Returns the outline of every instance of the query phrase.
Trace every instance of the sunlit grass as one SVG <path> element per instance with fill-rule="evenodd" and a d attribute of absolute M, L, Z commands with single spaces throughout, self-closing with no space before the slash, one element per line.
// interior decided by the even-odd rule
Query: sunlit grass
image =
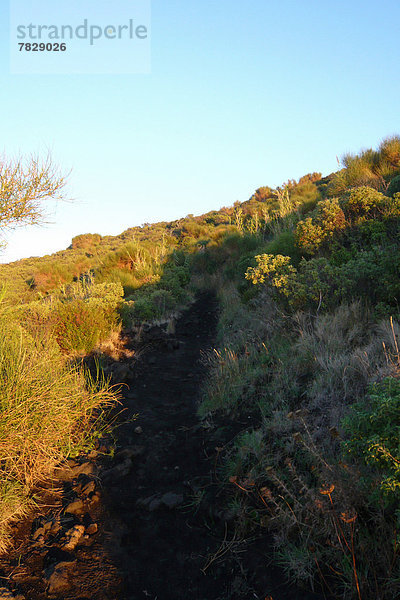
<path fill-rule="evenodd" d="M 96 381 L 87 373 L 77 367 L 70 366 L 65 362 L 56 343 L 50 338 L 45 345 L 36 341 L 3 314 L 0 318 L 0 474 L 2 481 L 0 492 L 0 551 L 4 544 L 8 520 L 23 513 L 26 508 L 28 494 L 34 484 L 48 476 L 63 457 L 75 453 L 86 445 L 100 421 L 102 411 L 116 400 L 116 395 L 104 379 Z"/>

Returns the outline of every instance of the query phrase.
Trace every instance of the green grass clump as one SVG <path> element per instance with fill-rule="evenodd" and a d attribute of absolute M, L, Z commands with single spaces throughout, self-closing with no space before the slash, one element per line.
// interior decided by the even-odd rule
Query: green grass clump
<path fill-rule="evenodd" d="M 328 191 L 330 195 L 336 195 L 344 192 L 351 188 L 362 186 L 369 186 L 376 189 L 383 190 L 387 187 L 387 182 L 395 176 L 399 174 L 400 168 L 400 136 L 393 136 L 384 140 L 376 151 L 371 149 L 365 150 L 361 152 L 357 155 L 347 154 L 343 157 L 342 161 L 344 168 L 335 175 L 328 186 Z"/>

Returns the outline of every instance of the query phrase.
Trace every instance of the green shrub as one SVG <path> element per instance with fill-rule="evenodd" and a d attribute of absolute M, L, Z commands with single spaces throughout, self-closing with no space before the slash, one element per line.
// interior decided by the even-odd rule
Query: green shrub
<path fill-rule="evenodd" d="M 310 255 L 315 254 L 325 239 L 324 231 L 321 225 L 315 223 L 312 217 L 309 217 L 305 220 L 299 222 L 296 228 L 296 242 L 300 249 Z"/>
<path fill-rule="evenodd" d="M 256 260 L 253 252 L 246 254 L 242 255 L 237 261 L 229 262 L 226 266 L 224 270 L 224 275 L 228 280 L 233 281 L 239 281 L 239 289 L 243 286 L 246 290 L 249 286 L 248 281 L 243 280 L 243 276 L 246 272 L 249 267 L 256 267 Z"/>
<path fill-rule="evenodd" d="M 246 234 L 242 235 L 236 233 L 232 234 L 228 234 L 223 241 L 223 248 L 229 256 L 237 257 L 245 253 L 254 252 L 260 244 L 260 238 L 258 235 L 254 235 Z"/>
<path fill-rule="evenodd" d="M 360 240 L 360 245 L 365 248 L 371 247 L 375 246 L 380 245 L 386 242 L 388 238 L 388 233 L 386 225 L 384 222 L 376 220 L 370 220 L 362 222 L 359 226 L 357 231 L 353 232 L 353 237 L 355 242 L 359 236 Z"/>
<path fill-rule="evenodd" d="M 399 193 L 400 191 L 400 175 L 398 175 L 391 180 L 389 185 L 387 189 L 387 195 L 393 197 L 395 193 Z"/>
<path fill-rule="evenodd" d="M 268 254 L 290 256 L 294 264 L 298 263 L 301 257 L 298 246 L 296 244 L 296 239 L 293 231 L 284 231 L 277 236 L 271 241 L 269 242 L 265 248 L 265 253 Z"/>
<path fill-rule="evenodd" d="M 400 285 L 398 274 L 400 255 L 398 247 L 389 246 L 385 248 L 375 248 L 355 253 L 352 258 L 342 265 L 336 273 L 336 278 L 338 285 L 337 299 L 350 300 L 355 297 L 364 297 L 371 305 L 382 302 L 396 306 L 400 291 Z"/>
<path fill-rule="evenodd" d="M 298 209 L 303 215 L 314 209 L 317 203 L 321 198 L 318 188 L 313 181 L 306 181 L 302 182 L 302 177 L 295 188 L 291 190 L 290 194 L 291 200 L 294 206 L 298 207 Z M 319 172 L 311 176 L 317 176 L 319 180 L 321 176 Z"/>
<path fill-rule="evenodd" d="M 119 308 L 119 312 L 122 322 L 123 326 L 130 329 L 135 325 L 135 301 L 128 299 L 121 303 Z"/>
<path fill-rule="evenodd" d="M 257 267 L 248 267 L 245 277 L 254 284 L 268 284 L 274 288 L 290 307 L 297 309 L 322 307 L 327 308 L 332 304 L 340 291 L 338 291 L 338 283 L 337 268 L 330 264 L 326 258 L 317 258 L 309 260 L 302 259 L 297 270 L 291 264 L 290 256 L 274 255 L 263 254 L 255 257 L 257 261 Z"/>
<path fill-rule="evenodd" d="M 312 217 L 308 217 L 305 221 L 300 221 L 296 228 L 296 242 L 300 249 L 311 255 L 316 253 L 323 243 L 329 242 L 335 234 L 336 235 L 346 227 L 346 219 L 338 200 L 334 199 L 323 200 L 318 203 Z"/>
<path fill-rule="evenodd" d="M 171 291 L 166 290 L 162 289 L 158 289 L 153 292 L 150 297 L 152 305 L 153 305 L 156 317 L 161 318 L 174 308 L 175 308 L 176 302 L 173 295 Z"/>
<path fill-rule="evenodd" d="M 381 144 L 379 150 L 381 156 L 383 160 L 387 162 L 393 169 L 400 169 L 400 136 L 395 135 L 385 139 Z"/>
<path fill-rule="evenodd" d="M 315 310 L 319 308 L 329 308 L 336 304 L 341 293 L 340 284 L 340 276 L 338 276 L 338 270 L 325 258 L 314 258 L 309 260 L 303 259 L 300 263 L 296 278 L 292 282 L 290 293 L 288 300 L 291 307 L 297 309 L 305 309 L 307 308 Z"/>
<path fill-rule="evenodd" d="M 350 413 L 345 420 L 343 424 L 348 440 L 343 443 L 344 452 L 360 459 L 366 464 L 371 465 L 375 472 L 379 473 L 379 489 L 375 489 L 374 477 L 371 478 L 371 493 L 375 500 L 383 500 L 385 504 L 391 503 L 399 510 L 398 515 L 400 525 L 400 381 L 392 378 L 387 378 L 383 382 L 373 385 L 366 400 L 353 405 Z"/>
<path fill-rule="evenodd" d="M 318 202 L 315 212 L 317 222 L 319 222 L 323 229 L 325 237 L 331 238 L 334 233 L 340 231 L 345 228 L 346 224 L 345 216 L 337 198 L 329 199 Z"/>
<path fill-rule="evenodd" d="M 42 293 L 46 293 L 57 288 L 73 279 L 73 274 L 69 271 L 67 266 L 55 264 L 54 265 L 44 266 L 40 270 L 36 270 L 28 285 L 36 291 Z"/>
<path fill-rule="evenodd" d="M 187 266 L 188 262 L 187 260 L 187 256 L 185 252 L 181 250 L 175 250 L 172 252 L 171 259 L 176 267 L 182 267 Z"/>
<path fill-rule="evenodd" d="M 121 305 L 120 312 L 125 326 L 130 327 L 143 321 L 151 321 L 155 319 L 159 319 L 165 317 L 178 306 L 178 300 L 171 291 L 163 289 L 157 289 L 153 291 L 149 290 L 140 292 L 131 296 Z M 179 293 L 179 300 L 182 300 L 182 293 Z"/>
<path fill-rule="evenodd" d="M 96 234 L 86 233 L 88 234 L 83 234 L 76 236 L 72 238 L 72 249 L 92 249 L 100 244 L 102 238 L 100 234 Z"/>
<path fill-rule="evenodd" d="M 296 274 L 296 269 L 290 263 L 291 259 L 287 256 L 267 254 L 256 255 L 257 266 L 248 268 L 245 275 L 246 279 L 250 280 L 254 284 L 262 284 L 269 281 L 275 289 L 276 288 L 286 296 L 290 296 L 293 281 Z"/>
<path fill-rule="evenodd" d="M 156 311 L 154 306 L 151 301 L 151 296 L 147 297 L 140 297 L 135 300 L 133 304 L 133 316 L 136 322 L 150 321 L 156 318 Z"/>
<path fill-rule="evenodd" d="M 343 205 L 346 213 L 356 223 L 367 218 L 377 218 L 384 213 L 384 210 L 387 199 L 384 195 L 371 187 L 362 186 L 349 192 L 347 200 L 345 200 Z"/>
<path fill-rule="evenodd" d="M 102 341 L 108 337 L 117 326 L 117 313 L 112 307 L 108 308 L 102 307 L 102 303 L 95 299 L 86 301 L 79 299 L 64 303 L 59 302 L 54 308 L 51 313 L 51 319 L 54 324 L 54 334 L 59 345 L 62 350 L 69 353 L 88 354 Z"/>

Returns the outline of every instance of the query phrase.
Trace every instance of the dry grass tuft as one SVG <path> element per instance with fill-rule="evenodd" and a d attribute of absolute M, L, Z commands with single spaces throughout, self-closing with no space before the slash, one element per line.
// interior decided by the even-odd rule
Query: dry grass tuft
<path fill-rule="evenodd" d="M 0 474 L 2 481 L 0 492 L 0 550 L 6 543 L 7 525 L 12 517 L 23 514 L 26 508 L 29 491 L 35 483 L 47 477 L 62 458 L 77 452 L 85 446 L 101 425 L 103 416 L 103 409 L 116 401 L 116 395 L 105 380 L 95 380 L 81 369 L 69 366 L 62 356 L 56 343 L 49 338 L 45 346 L 27 334 L 17 324 L 7 321 L 3 314 L 0 318 Z"/>

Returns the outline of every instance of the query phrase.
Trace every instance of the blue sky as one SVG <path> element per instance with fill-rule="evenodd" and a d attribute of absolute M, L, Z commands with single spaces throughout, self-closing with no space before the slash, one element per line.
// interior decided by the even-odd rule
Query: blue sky
<path fill-rule="evenodd" d="M 170 0 L 153 0 L 151 33 L 152 63 L 151 74 L 67 75 L 11 75 L 9 65 L 9 18 L 7 2 L 0 6 L 0 152 L 6 156 L 51 151 L 53 158 L 65 171 L 72 169 L 68 192 L 75 201 L 49 206 L 51 224 L 41 228 L 26 228 L 7 235 L 8 247 L 0 257 L 3 262 L 33 255 L 42 255 L 67 247 L 73 235 L 89 232 L 116 234 L 133 225 L 197 214 L 247 199 L 259 185 L 275 186 L 314 170 L 327 174 L 337 168 L 336 156 L 365 147 L 376 147 L 383 137 L 400 132 L 400 37 L 400 3 L 396 0 L 369 1 L 231 0 Z M 116 19 L 119 5 L 129 5 L 129 1 L 115 1 Z"/>

